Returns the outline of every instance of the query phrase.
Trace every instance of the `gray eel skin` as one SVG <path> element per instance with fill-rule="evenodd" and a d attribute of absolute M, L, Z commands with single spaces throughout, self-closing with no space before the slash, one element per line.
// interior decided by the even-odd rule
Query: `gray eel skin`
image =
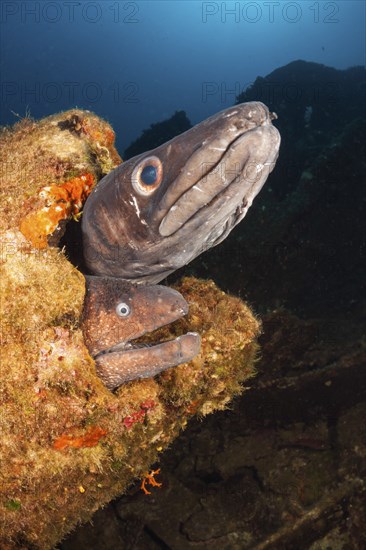
<path fill-rule="evenodd" d="M 85 342 L 96 363 L 97 373 L 108 389 L 113 390 L 122 384 L 132 379 L 151 377 L 166 369 L 191 360 L 200 351 L 200 336 L 195 333 L 188 333 L 170 341 L 147 346 L 138 346 L 132 341 L 187 314 L 188 305 L 180 293 L 168 287 L 158 285 L 138 286 L 119 279 L 104 277 L 92 277 L 86 276 L 87 290 L 82 319 L 82 328 Z"/>
<path fill-rule="evenodd" d="M 139 283 L 157 283 L 177 269 L 187 264 L 201 253 L 224 240 L 236 224 L 242 220 L 275 165 L 280 143 L 280 134 L 271 121 L 275 118 L 261 102 L 250 102 L 237 105 L 215 114 L 186 132 L 153 150 L 135 157 L 123 163 L 102 179 L 87 199 L 82 219 L 83 249 L 86 263 L 93 275 L 112 276 Z"/>

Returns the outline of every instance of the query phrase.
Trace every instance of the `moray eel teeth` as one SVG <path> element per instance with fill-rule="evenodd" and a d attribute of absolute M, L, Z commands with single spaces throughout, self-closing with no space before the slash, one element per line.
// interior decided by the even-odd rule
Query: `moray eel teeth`
<path fill-rule="evenodd" d="M 92 277 L 86 276 L 87 289 L 82 320 L 82 328 L 85 342 L 95 361 L 98 374 L 108 389 L 113 390 L 125 382 L 139 378 L 152 377 L 166 369 L 191 360 L 200 351 L 200 336 L 195 333 L 188 333 L 169 341 L 149 345 L 133 342 L 138 338 L 178 319 L 187 314 L 188 305 L 182 296 L 173 289 L 159 285 L 137 286 L 122 280 L 109 277 Z"/>

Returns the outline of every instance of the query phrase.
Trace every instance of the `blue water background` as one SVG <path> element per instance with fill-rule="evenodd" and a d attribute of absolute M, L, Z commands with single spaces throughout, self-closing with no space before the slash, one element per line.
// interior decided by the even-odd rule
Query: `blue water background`
<path fill-rule="evenodd" d="M 297 59 L 317 62 L 341 69 L 365 63 L 365 3 L 361 0 L 352 1 L 242 2 L 158 1 L 119 2 L 115 1 L 3 1 L 1 7 L 1 124 L 11 124 L 27 113 L 38 118 L 75 106 L 93 111 L 110 121 L 117 133 L 117 146 L 120 152 L 150 124 L 169 117 L 177 110 L 184 109 L 193 124 L 234 103 L 236 96 L 260 75 L 264 76 L 279 67 Z"/>

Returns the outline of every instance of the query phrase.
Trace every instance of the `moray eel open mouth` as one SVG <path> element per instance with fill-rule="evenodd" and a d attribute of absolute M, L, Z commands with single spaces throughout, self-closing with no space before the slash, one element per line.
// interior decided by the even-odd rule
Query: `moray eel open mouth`
<path fill-rule="evenodd" d="M 188 314 L 188 305 L 182 296 L 173 289 L 159 285 L 137 286 L 119 279 L 104 277 L 86 277 L 87 291 L 84 306 L 82 325 L 85 342 L 95 361 L 98 374 L 107 387 L 112 390 L 129 380 L 154 376 L 166 369 L 191 360 L 200 351 L 200 338 L 198 334 L 189 332 L 175 339 L 146 345 L 136 340 Z"/>
<path fill-rule="evenodd" d="M 174 339 L 165 340 L 161 341 L 160 340 L 152 341 L 150 338 L 154 333 L 148 333 L 141 338 L 127 342 L 121 342 L 107 349 L 101 351 L 94 355 L 94 359 L 98 359 L 102 355 L 116 353 L 120 353 L 129 352 L 139 350 L 139 351 L 144 349 L 148 350 L 152 350 L 152 348 L 161 350 L 165 345 L 183 338 L 183 336 L 178 337 Z M 193 336 L 197 334 L 188 332 L 185 336 Z M 149 338 L 149 340 L 150 341 L 144 341 L 144 337 Z M 155 329 L 157 330 L 163 327 L 159 326 Z"/>
<path fill-rule="evenodd" d="M 274 167 L 280 146 L 280 134 L 271 122 L 275 118 L 261 102 L 251 102 L 234 106 L 214 115 L 186 132 L 153 150 L 126 161 L 102 179 L 86 201 L 82 222 L 84 258 L 90 271 L 95 274 L 113 276 L 140 283 L 156 283 L 206 250 L 220 243 L 243 218 Z"/>

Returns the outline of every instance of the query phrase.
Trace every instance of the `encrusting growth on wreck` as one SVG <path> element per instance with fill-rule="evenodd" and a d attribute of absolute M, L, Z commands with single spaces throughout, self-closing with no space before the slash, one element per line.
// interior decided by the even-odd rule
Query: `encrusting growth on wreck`
<path fill-rule="evenodd" d="M 51 548 L 79 522 L 87 521 L 97 509 L 124 491 L 133 480 L 143 476 L 193 415 L 204 415 L 226 407 L 231 398 L 243 390 L 243 382 L 253 375 L 260 323 L 241 300 L 223 293 L 213 282 L 186 278 L 175 287 L 190 305 L 189 315 L 158 331 L 162 339 L 178 336 L 189 331 L 199 332 L 202 340 L 202 352 L 190 362 L 165 371 L 158 377 L 132 381 L 123 385 L 114 393 L 107 389 L 97 375 L 94 362 L 85 345 L 80 325 L 85 293 L 85 277 L 69 261 L 65 252 L 56 247 L 69 219 L 79 215 L 89 190 L 106 173 L 122 162 L 113 145 L 114 133 L 109 125 L 91 112 L 72 110 L 38 121 L 24 120 L 0 133 L 2 179 L 0 216 L 1 224 L 1 398 L 0 429 L 1 433 L 0 546 L 6 548 L 29 547 L 39 549 Z M 48 211 L 48 224 L 43 222 Z"/>

